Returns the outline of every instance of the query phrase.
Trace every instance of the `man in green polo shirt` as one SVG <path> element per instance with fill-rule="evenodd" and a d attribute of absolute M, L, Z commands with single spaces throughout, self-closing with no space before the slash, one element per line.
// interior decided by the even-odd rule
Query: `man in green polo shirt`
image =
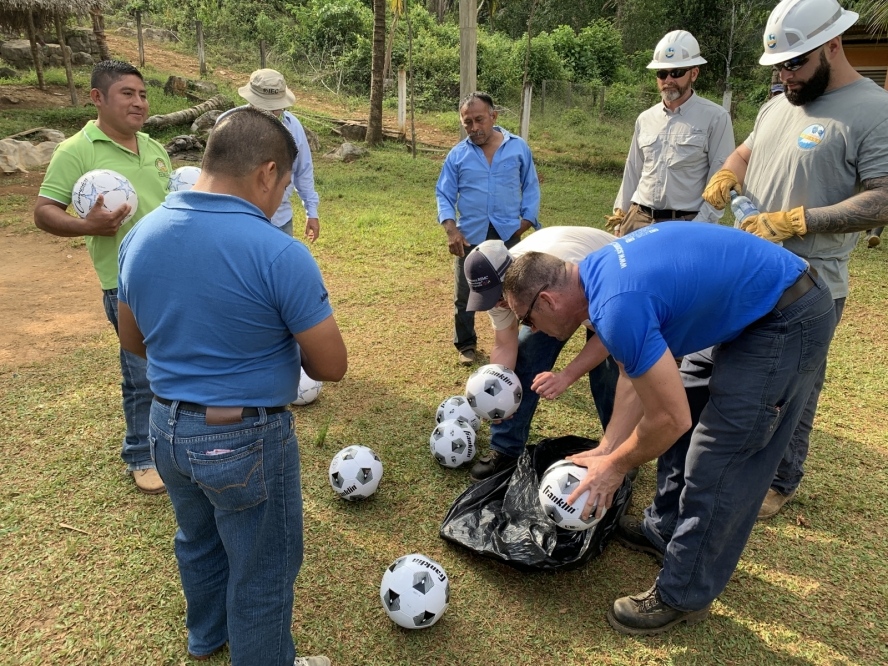
<path fill-rule="evenodd" d="M 53 156 L 40 189 L 34 212 L 35 226 L 51 234 L 64 237 L 84 237 L 104 294 L 104 307 L 109 320 L 117 331 L 118 325 L 117 286 L 118 270 L 118 249 L 123 238 L 135 224 L 164 200 L 171 168 L 170 160 L 163 146 L 140 131 L 148 115 L 149 106 L 143 77 L 134 66 L 121 61 L 102 61 L 92 71 L 90 98 L 97 108 L 98 120 L 88 122 L 82 130 L 59 145 Z M 120 349 L 123 402 L 126 430 L 122 451 L 122 457 L 139 490 L 148 494 L 161 494 L 165 489 L 151 458 L 148 437 L 148 420 L 152 396 L 146 375 L 146 360 Z M 68 214 L 74 184 L 84 173 L 99 168 L 117 171 L 128 179 L 138 194 L 138 208 L 129 220 L 124 221 L 131 208 L 125 204 L 113 211 L 104 210 L 102 196 L 84 219 Z"/>

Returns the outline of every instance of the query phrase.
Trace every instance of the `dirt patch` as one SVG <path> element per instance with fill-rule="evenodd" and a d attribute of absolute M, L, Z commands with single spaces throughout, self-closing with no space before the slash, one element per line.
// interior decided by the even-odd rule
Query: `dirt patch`
<path fill-rule="evenodd" d="M 59 107 L 71 107 L 71 102 L 69 90 L 66 86 L 54 85 L 47 85 L 44 91 L 36 87 L 24 85 L 4 84 L 0 96 L 0 110 L 23 109 L 39 109 Z M 83 105 L 88 102 L 88 91 L 77 89 L 79 103 Z"/>
<path fill-rule="evenodd" d="M 84 337 L 96 334 L 109 326 L 104 314 L 99 284 L 85 247 L 72 247 L 72 240 L 29 231 L 30 211 L 26 211 L 18 223 L 0 231 L 0 344 L 0 366 L 19 366 L 69 352 L 81 344 Z M 43 173 L 30 173 L 0 178 L 0 199 L 13 194 L 36 199 Z"/>

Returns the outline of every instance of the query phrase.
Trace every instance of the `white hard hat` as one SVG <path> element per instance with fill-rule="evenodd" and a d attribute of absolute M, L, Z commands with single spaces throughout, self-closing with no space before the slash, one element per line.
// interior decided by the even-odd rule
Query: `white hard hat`
<path fill-rule="evenodd" d="M 760 65 L 773 65 L 781 63 L 811 51 L 843 33 L 857 21 L 859 17 L 857 13 L 843 9 L 836 0 L 782 0 L 770 14 L 763 37 L 764 53 L 759 60 Z"/>
<path fill-rule="evenodd" d="M 677 30 L 669 33 L 660 40 L 655 48 L 653 59 L 646 68 L 651 69 L 667 69 L 696 66 L 706 64 L 706 60 L 701 57 L 699 45 L 696 39 L 689 32 L 682 30 Z"/>

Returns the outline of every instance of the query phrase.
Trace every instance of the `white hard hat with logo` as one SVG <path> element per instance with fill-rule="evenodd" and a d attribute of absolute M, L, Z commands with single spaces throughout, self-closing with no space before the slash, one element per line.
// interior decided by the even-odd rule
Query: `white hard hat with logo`
<path fill-rule="evenodd" d="M 677 30 L 669 33 L 660 40 L 655 48 L 653 59 L 646 68 L 651 69 L 666 69 L 690 67 L 706 64 L 706 60 L 701 57 L 699 45 L 696 39 L 688 32 L 684 30 Z"/>
<path fill-rule="evenodd" d="M 824 44 L 843 33 L 855 23 L 859 17 L 857 13 L 843 9 L 836 0 L 782 0 L 770 14 L 763 37 L 764 53 L 759 60 L 760 65 L 775 65 L 807 53 Z"/>

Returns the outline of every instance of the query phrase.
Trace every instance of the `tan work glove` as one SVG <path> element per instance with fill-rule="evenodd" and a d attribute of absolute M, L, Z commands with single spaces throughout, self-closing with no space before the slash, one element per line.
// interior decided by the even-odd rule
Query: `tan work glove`
<path fill-rule="evenodd" d="M 616 208 L 613 215 L 605 215 L 607 232 L 616 233 L 624 218 L 625 214 L 622 209 Z"/>
<path fill-rule="evenodd" d="M 805 219 L 804 208 L 800 206 L 787 212 L 780 212 L 762 213 L 747 217 L 741 224 L 741 229 L 772 242 L 780 242 L 794 236 L 801 236 L 807 234 L 807 228 Z"/>
<path fill-rule="evenodd" d="M 702 195 L 704 200 L 718 210 L 723 210 L 730 201 L 730 194 L 731 190 L 735 190 L 738 194 L 742 193 L 742 188 L 736 175 L 728 169 L 721 169 L 713 176 L 707 185 Z"/>

